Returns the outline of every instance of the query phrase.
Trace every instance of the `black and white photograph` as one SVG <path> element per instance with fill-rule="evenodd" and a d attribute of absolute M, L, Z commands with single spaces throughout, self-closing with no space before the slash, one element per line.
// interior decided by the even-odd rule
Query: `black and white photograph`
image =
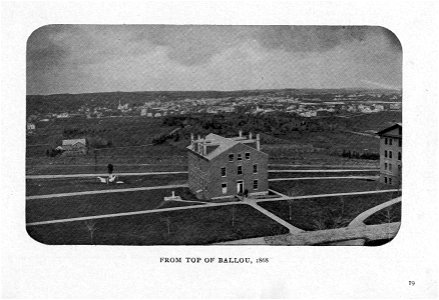
<path fill-rule="evenodd" d="M 438 20 L 439 4 L 431 0 L 345 1 L 341 0 L 305 1 L 202 0 L 84 1 L 9 1 L 0 2 L 1 113 L 0 152 L 1 229 L 0 294 L 5 299 L 56 299 L 60 298 L 117 299 L 438 299 L 437 227 L 438 161 L 439 58 Z"/>
<path fill-rule="evenodd" d="M 174 25 L 48 25 L 35 30 L 27 41 L 26 150 L 26 231 L 38 242 L 53 245 L 359 245 L 376 246 L 391 241 L 397 233 L 401 222 L 402 166 L 402 49 L 398 38 L 387 28 L 376 26 L 268 26 Z"/>

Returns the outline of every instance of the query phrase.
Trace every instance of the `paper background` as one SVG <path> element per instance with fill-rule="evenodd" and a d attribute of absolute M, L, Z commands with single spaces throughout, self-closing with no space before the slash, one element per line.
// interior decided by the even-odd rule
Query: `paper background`
<path fill-rule="evenodd" d="M 330 298 L 383 297 L 400 298 L 437 297 L 437 213 L 438 153 L 437 149 L 438 109 L 438 5 L 433 1 L 287 1 L 165 1 L 119 2 L 45 1 L 23 2 L 1 2 L 2 89 L 1 94 L 1 192 L 2 296 L 6 298 L 108 297 L 225 298 L 296 298 L 309 297 Z M 192 24 L 379 25 L 392 30 L 400 39 L 403 49 L 403 113 L 404 135 L 403 215 L 401 230 L 393 242 L 381 247 L 279 247 L 257 246 L 157 246 L 145 247 L 83 246 L 47 246 L 30 239 L 25 230 L 25 52 L 27 38 L 33 30 L 44 24 Z M 269 257 L 270 264 L 235 265 L 207 264 L 159 264 L 159 257 Z M 416 281 L 415 287 L 409 286 L 408 281 Z"/>

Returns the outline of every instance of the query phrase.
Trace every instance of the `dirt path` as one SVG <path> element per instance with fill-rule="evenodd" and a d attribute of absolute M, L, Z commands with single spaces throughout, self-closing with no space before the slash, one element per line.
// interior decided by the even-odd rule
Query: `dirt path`
<path fill-rule="evenodd" d="M 338 179 L 376 179 L 380 177 L 378 176 L 332 176 L 328 177 L 309 177 L 289 178 L 274 178 L 268 179 L 269 182 L 274 181 L 284 181 L 303 180 L 319 180 Z"/>
<path fill-rule="evenodd" d="M 160 209 L 145 210 L 139 211 L 120 213 L 109 214 L 90 216 L 62 219 L 51 220 L 47 221 L 43 221 L 27 223 L 26 226 L 33 226 L 51 224 L 68 222 L 81 221 L 95 219 L 107 218 L 114 217 L 127 216 L 143 214 L 148 214 L 160 212 L 174 211 L 179 210 L 196 209 L 210 207 L 216 207 L 221 206 L 234 205 L 238 204 L 243 206 L 245 204 L 242 202 L 228 202 L 224 203 L 211 203 L 203 205 L 186 206 L 182 207 L 176 207 Z"/>
<path fill-rule="evenodd" d="M 244 200 L 244 202 L 268 217 L 288 229 L 290 233 L 296 233 L 303 232 L 303 230 L 296 227 L 284 220 L 272 213 L 258 205 L 257 203 L 251 200 Z"/>
<path fill-rule="evenodd" d="M 133 188 L 119 189 L 103 190 L 87 191 L 67 193 L 50 194 L 46 195 L 40 195 L 28 196 L 27 195 L 26 200 L 42 199 L 50 198 L 54 198 L 74 196 L 85 195 L 95 194 L 110 193 L 131 192 L 138 191 L 154 190 L 161 189 L 167 189 L 187 187 L 189 185 L 185 184 L 180 184 L 182 185 L 169 185 L 163 186 L 145 187 Z"/>

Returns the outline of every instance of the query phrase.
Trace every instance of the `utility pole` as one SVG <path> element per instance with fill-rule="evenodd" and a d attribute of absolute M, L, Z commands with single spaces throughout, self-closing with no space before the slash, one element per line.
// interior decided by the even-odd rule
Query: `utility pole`
<path fill-rule="evenodd" d="M 95 147 L 93 151 L 94 153 L 94 171 L 97 172 L 97 151 Z"/>

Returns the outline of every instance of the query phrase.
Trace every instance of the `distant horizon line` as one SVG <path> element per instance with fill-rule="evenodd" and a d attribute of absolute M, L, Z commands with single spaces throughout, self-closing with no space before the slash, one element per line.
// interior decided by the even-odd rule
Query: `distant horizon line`
<path fill-rule="evenodd" d="M 366 90 L 371 91 L 375 90 L 386 91 L 395 91 L 402 92 L 402 88 L 379 88 L 357 87 L 341 87 L 339 88 L 278 88 L 256 89 L 229 90 L 148 90 L 126 91 L 104 91 L 90 92 L 68 93 L 64 93 L 42 94 L 26 94 L 26 96 L 45 96 L 68 95 L 75 95 L 94 94 L 117 93 L 146 93 L 169 92 L 173 92 L 171 93 L 178 92 L 233 92 L 264 91 L 287 90 Z"/>

